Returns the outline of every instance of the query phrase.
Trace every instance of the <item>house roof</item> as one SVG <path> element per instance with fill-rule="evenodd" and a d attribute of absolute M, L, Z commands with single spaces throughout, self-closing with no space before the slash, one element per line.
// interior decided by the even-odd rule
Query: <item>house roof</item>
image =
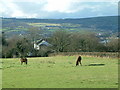
<path fill-rule="evenodd" d="M 39 39 L 41 40 L 37 40 L 36 45 L 37 43 L 37 45 L 43 41 L 43 39 Z"/>
<path fill-rule="evenodd" d="M 36 44 L 40 46 L 44 45 L 47 46 L 53 46 L 46 41 L 44 40 L 39 40 Z"/>

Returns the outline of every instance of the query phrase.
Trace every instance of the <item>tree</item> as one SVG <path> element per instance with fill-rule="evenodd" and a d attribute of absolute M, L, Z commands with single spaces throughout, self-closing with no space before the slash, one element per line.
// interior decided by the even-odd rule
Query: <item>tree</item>
<path fill-rule="evenodd" d="M 67 47 L 70 43 L 70 33 L 64 30 L 57 30 L 59 31 L 55 31 L 51 37 L 51 40 L 50 41 L 53 46 L 53 49 L 57 52 L 62 52 L 66 51 Z"/>
<path fill-rule="evenodd" d="M 108 51 L 117 52 L 118 52 L 120 48 L 119 43 L 118 44 L 119 39 L 113 38 L 111 38 L 107 45 L 108 49 Z"/>
<path fill-rule="evenodd" d="M 43 37 L 43 32 L 41 28 L 36 27 L 33 27 L 29 28 L 29 34 L 28 38 L 33 42 L 37 40 L 38 39 L 44 38 Z"/>
<path fill-rule="evenodd" d="M 92 51 L 97 51 L 98 46 L 100 45 L 99 40 L 100 39 L 96 37 L 94 33 L 82 34 L 78 32 L 76 33 L 72 33 L 71 37 L 70 41 L 71 39 L 71 42 L 69 46 L 69 51 L 79 52 L 80 51 L 84 51 L 82 52 L 87 51 L 89 51 L 87 52 Z"/>
<path fill-rule="evenodd" d="M 30 53 L 31 45 L 31 44 L 29 40 L 25 38 L 23 37 L 25 36 L 21 37 L 14 35 L 14 36 L 8 39 L 7 41 L 8 45 L 7 46 L 3 46 L 3 57 L 9 57 L 18 56 L 16 57 L 21 56 L 26 56 L 29 51 Z"/>
<path fill-rule="evenodd" d="M 30 52 L 31 46 L 30 42 L 25 38 L 22 38 L 18 40 L 16 44 L 16 50 L 19 54 L 22 58 L 23 57 L 28 56 L 26 55 Z"/>
<path fill-rule="evenodd" d="M 89 51 L 87 52 L 91 51 L 90 52 L 95 51 L 96 51 L 99 44 L 99 38 L 96 37 L 94 33 L 90 33 L 92 34 L 88 34 L 84 35 L 84 40 L 85 38 L 84 45 L 86 47 L 84 47 L 86 51 Z"/>
<path fill-rule="evenodd" d="M 33 56 L 36 56 L 38 52 L 38 51 L 34 49 L 34 45 L 37 41 L 38 40 L 43 39 L 44 38 L 43 34 L 43 30 L 40 28 L 36 27 L 33 27 L 29 28 L 29 35 L 28 33 L 27 37 L 31 42 L 32 45 L 31 48 L 32 46 L 31 51 Z"/>
<path fill-rule="evenodd" d="M 1 41 L 2 39 L 2 44 L 3 46 L 7 46 L 8 44 L 5 37 L 5 33 L 3 31 L 0 37 L 2 38 Z"/>
<path fill-rule="evenodd" d="M 78 33 L 74 32 L 76 33 L 71 33 L 70 38 L 70 43 L 68 47 L 67 46 L 67 51 L 74 52 L 78 52 L 83 50 L 84 43 L 85 39 L 84 41 L 82 34 Z"/>

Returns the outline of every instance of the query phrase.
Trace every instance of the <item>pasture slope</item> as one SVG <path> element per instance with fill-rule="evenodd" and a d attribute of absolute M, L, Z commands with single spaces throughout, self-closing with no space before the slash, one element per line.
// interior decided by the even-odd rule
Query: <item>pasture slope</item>
<path fill-rule="evenodd" d="M 83 66 L 75 66 L 75 61 L 76 63 L 77 56 L 56 56 L 52 57 L 42 57 L 32 58 L 28 58 L 28 65 L 20 65 L 20 62 L 18 58 L 7 59 L 3 59 L 3 69 L 2 87 L 5 88 L 117 88 L 118 86 L 118 60 L 114 58 L 104 58 L 94 57 L 90 57 L 82 56 L 83 60 L 82 62 Z"/>

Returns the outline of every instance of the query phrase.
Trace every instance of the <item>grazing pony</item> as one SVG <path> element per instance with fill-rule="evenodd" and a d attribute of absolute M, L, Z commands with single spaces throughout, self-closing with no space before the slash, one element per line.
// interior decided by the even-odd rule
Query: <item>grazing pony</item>
<path fill-rule="evenodd" d="M 24 63 L 22 62 L 26 63 L 27 66 L 27 58 L 25 57 L 23 58 L 22 56 L 20 60 L 21 61 L 21 65 Z"/>
<path fill-rule="evenodd" d="M 79 64 L 79 62 L 82 67 L 81 59 L 82 60 L 81 56 L 79 56 L 76 62 L 76 66 L 80 65 Z"/>

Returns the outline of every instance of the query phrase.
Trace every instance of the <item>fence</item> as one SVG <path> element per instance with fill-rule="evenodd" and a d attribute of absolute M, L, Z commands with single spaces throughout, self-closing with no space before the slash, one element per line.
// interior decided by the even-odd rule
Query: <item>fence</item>
<path fill-rule="evenodd" d="M 69 56 L 78 55 L 91 56 L 98 57 L 102 57 L 115 58 L 119 58 L 120 57 L 118 52 L 60 52 L 58 53 L 52 53 L 48 55 L 50 56 L 54 56 L 58 55 Z"/>

